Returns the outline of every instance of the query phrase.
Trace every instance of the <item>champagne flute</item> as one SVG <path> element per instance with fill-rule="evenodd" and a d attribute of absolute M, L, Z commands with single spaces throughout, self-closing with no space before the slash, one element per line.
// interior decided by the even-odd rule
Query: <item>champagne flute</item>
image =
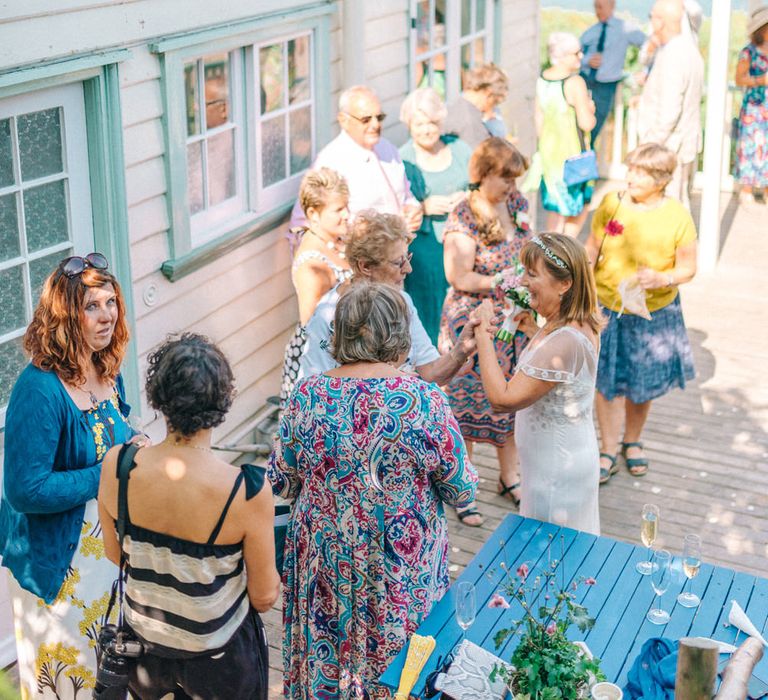
<path fill-rule="evenodd" d="M 472 625 L 475 620 L 476 614 L 476 593 L 474 584 L 467 581 L 461 581 L 456 584 L 455 614 L 457 622 L 463 631 L 462 640 L 466 639 L 466 631 Z"/>
<path fill-rule="evenodd" d="M 660 515 L 658 506 L 651 504 L 644 504 L 642 509 L 641 522 L 641 539 L 643 543 L 648 549 L 648 560 L 636 563 L 636 570 L 642 575 L 650 575 L 653 570 L 653 564 L 650 559 L 651 551 L 651 547 L 656 540 L 659 520 Z"/>
<path fill-rule="evenodd" d="M 683 591 L 676 599 L 681 606 L 690 608 L 697 607 L 700 603 L 700 598 L 690 590 L 690 582 L 699 572 L 701 561 L 701 538 L 695 534 L 687 534 L 684 538 L 682 557 L 683 572 L 687 579 L 686 584 L 689 584 L 689 588 L 688 592 Z"/>
<path fill-rule="evenodd" d="M 651 559 L 654 566 L 651 576 L 651 584 L 655 593 L 654 600 L 654 605 L 657 597 L 661 597 L 666 592 L 670 585 L 671 573 L 670 567 L 671 561 L 671 555 L 669 551 L 661 549 L 653 551 Z M 663 610 L 659 600 L 659 607 L 651 609 L 647 615 L 647 619 L 654 624 L 665 624 L 669 621 L 670 617 L 669 613 Z"/>

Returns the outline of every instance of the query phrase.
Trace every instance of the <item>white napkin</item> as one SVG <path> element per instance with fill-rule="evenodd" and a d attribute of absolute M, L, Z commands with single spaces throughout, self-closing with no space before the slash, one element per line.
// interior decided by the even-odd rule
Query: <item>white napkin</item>
<path fill-rule="evenodd" d="M 734 599 L 733 599 L 728 618 L 729 623 L 733 625 L 745 633 L 749 636 L 757 638 L 764 646 L 768 646 L 768 643 L 760 633 L 741 607 Z"/>
<path fill-rule="evenodd" d="M 732 653 L 736 651 L 736 647 L 734 645 L 721 641 L 709 638 L 699 637 L 695 639 L 702 639 L 715 642 L 718 646 L 718 654 L 728 654 Z"/>

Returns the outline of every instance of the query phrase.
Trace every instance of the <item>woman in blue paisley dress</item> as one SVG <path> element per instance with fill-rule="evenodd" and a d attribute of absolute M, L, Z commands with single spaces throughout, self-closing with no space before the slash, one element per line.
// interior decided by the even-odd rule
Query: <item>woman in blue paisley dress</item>
<path fill-rule="evenodd" d="M 110 590 L 119 570 L 105 557 L 96 499 L 102 460 L 111 446 L 133 439 L 120 369 L 128 341 L 123 295 L 103 256 L 94 252 L 85 257 L 67 257 L 45 281 L 37 308 L 24 337 L 24 347 L 31 360 L 15 384 L 6 415 L 3 495 L 0 507 L 0 550 L 3 566 L 10 570 L 9 585 L 15 624 L 19 680 L 23 697 L 69 700 L 91 694 L 96 672 L 95 640 L 105 619 Z"/>
<path fill-rule="evenodd" d="M 750 43 L 740 51 L 735 78 L 736 85 L 745 89 L 743 100 L 738 122 L 739 127 L 736 154 L 736 168 L 735 177 L 741 187 L 740 197 L 742 202 L 752 202 L 754 190 L 764 190 L 768 184 L 768 103 L 766 99 L 766 87 L 768 80 L 768 7 L 762 7 L 752 14 L 748 28 Z"/>
<path fill-rule="evenodd" d="M 464 507 L 474 499 L 477 475 L 467 458 L 464 442 L 446 399 L 438 387 L 397 369 L 410 349 L 409 314 L 401 293 L 387 284 L 363 283 L 352 286 L 338 301 L 334 322 L 333 354 L 341 367 L 299 381 L 283 415 L 268 471 L 275 494 L 295 499 L 286 536 L 284 574 L 284 695 L 290 699 L 321 698 L 348 699 L 389 697 L 377 680 L 448 587 L 448 535 L 443 503 Z"/>

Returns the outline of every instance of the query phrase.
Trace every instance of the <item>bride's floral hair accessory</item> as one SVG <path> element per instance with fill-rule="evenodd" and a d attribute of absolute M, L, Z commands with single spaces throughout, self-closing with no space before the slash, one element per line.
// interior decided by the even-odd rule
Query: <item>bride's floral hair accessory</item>
<path fill-rule="evenodd" d="M 557 267 L 568 270 L 568 266 L 565 261 L 554 253 L 544 242 L 539 236 L 535 236 L 530 240 L 542 249 L 547 258 L 551 260 Z"/>

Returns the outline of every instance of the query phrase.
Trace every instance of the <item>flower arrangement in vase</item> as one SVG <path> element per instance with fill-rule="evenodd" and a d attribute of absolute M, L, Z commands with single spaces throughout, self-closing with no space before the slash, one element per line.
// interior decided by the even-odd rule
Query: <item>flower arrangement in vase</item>
<path fill-rule="evenodd" d="M 504 593 L 515 602 L 523 614 L 509 626 L 498 631 L 493 639 L 497 649 L 511 637 L 520 633 L 520 640 L 511 658 L 512 670 L 502 666 L 495 667 L 490 680 L 500 675 L 518 700 L 573 700 L 588 696 L 591 684 L 606 679 L 600 669 L 600 660 L 593 657 L 567 638 L 567 630 L 574 624 L 582 633 L 590 630 L 595 622 L 585 607 L 576 601 L 576 593 L 581 585 L 591 586 L 597 584 L 594 578 L 580 577 L 567 586 L 564 580 L 557 586 L 558 560 L 552 560 L 531 582 L 529 567 L 523 563 L 504 586 Z M 489 606 L 508 609 L 512 606 L 504 595 L 497 593 L 490 599 Z"/>

